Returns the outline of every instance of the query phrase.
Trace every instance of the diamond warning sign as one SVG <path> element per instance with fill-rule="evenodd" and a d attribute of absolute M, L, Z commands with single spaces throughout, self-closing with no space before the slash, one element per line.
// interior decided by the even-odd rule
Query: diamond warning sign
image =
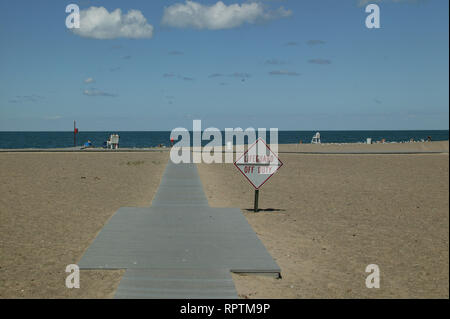
<path fill-rule="evenodd" d="M 284 164 L 281 161 L 265 142 L 261 137 L 255 143 L 248 148 L 248 149 L 234 164 L 253 186 L 257 190 L 268 180 L 272 177 L 275 172 Z"/>

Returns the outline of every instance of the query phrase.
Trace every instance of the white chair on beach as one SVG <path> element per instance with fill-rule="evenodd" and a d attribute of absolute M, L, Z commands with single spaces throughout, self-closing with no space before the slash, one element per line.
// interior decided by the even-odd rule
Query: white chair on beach
<path fill-rule="evenodd" d="M 117 134 L 112 134 L 108 140 L 107 143 L 107 148 L 114 149 L 118 149 L 119 145 L 119 135 Z"/>
<path fill-rule="evenodd" d="M 320 134 L 318 131 L 313 137 L 311 143 L 312 144 L 321 144 L 321 139 Z"/>

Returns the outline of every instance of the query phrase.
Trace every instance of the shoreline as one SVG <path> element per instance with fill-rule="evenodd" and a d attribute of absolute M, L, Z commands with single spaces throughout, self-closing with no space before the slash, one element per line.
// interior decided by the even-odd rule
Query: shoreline
<path fill-rule="evenodd" d="M 278 144 L 278 154 L 342 154 L 349 155 L 356 154 L 371 154 L 375 155 L 382 154 L 436 154 L 449 153 L 449 141 L 413 142 L 391 142 L 367 144 L 365 143 L 341 143 L 301 144 Z M 0 153 L 21 153 L 19 152 L 30 153 L 87 153 L 124 153 L 128 152 L 132 153 L 147 152 L 170 152 L 170 147 L 127 148 L 121 148 L 114 150 L 102 148 L 91 148 L 71 147 L 69 148 L 34 148 L 0 149 Z M 234 145 L 232 153 L 236 153 L 236 145 Z M 225 146 L 221 146 L 223 154 L 225 150 Z M 192 151 L 198 151 L 193 147 L 189 147 Z M 227 153 L 232 151 L 226 151 Z"/>

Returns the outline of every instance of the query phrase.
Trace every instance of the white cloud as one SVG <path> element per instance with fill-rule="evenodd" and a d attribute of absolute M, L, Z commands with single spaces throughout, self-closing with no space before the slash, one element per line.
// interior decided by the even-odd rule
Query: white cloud
<path fill-rule="evenodd" d="M 307 44 L 311 46 L 320 45 L 326 44 L 325 43 L 325 41 L 319 40 L 310 40 L 306 42 L 308 43 Z"/>
<path fill-rule="evenodd" d="M 295 76 L 299 76 L 300 74 L 294 71 L 280 70 L 277 70 L 269 72 L 270 75 L 278 75 Z"/>
<path fill-rule="evenodd" d="M 100 96 L 111 97 L 115 97 L 118 95 L 102 91 L 95 88 L 91 88 L 93 89 L 87 89 L 83 91 L 83 94 L 87 96 L 93 97 Z"/>
<path fill-rule="evenodd" d="M 318 58 L 316 59 L 310 59 L 308 62 L 312 64 L 326 65 L 331 64 L 331 61 L 327 59 L 324 59 Z"/>
<path fill-rule="evenodd" d="M 281 7 L 273 11 L 269 11 L 265 10 L 264 5 L 257 2 L 225 5 L 222 1 L 210 6 L 187 0 L 184 4 L 178 3 L 165 8 L 162 20 L 162 24 L 167 26 L 181 28 L 209 29 L 211 30 L 228 29 L 240 26 L 246 23 L 255 23 L 261 21 L 266 21 L 274 19 L 287 17 L 292 15 L 292 11 L 285 9 Z"/>
<path fill-rule="evenodd" d="M 273 58 L 268 60 L 267 61 L 266 59 L 265 64 L 272 65 L 283 65 L 288 63 L 285 61 L 280 60 Z"/>
<path fill-rule="evenodd" d="M 80 29 L 71 29 L 74 33 L 80 36 L 89 38 L 100 39 L 131 38 L 151 38 L 153 35 L 153 26 L 147 23 L 146 19 L 140 11 L 136 10 L 129 10 L 127 14 L 123 14 L 119 8 L 110 13 L 108 10 L 103 7 L 92 7 L 80 11 Z"/>
<path fill-rule="evenodd" d="M 96 82 L 95 81 L 92 77 L 88 77 L 88 78 L 84 80 L 84 83 L 88 84 Z"/>
<path fill-rule="evenodd" d="M 243 72 L 235 72 L 229 75 L 232 77 L 241 78 L 250 78 L 251 76 L 250 74 Z"/>

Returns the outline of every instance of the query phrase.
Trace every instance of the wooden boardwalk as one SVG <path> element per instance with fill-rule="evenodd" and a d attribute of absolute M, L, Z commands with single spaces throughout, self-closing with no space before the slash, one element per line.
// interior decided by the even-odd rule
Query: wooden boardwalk
<path fill-rule="evenodd" d="M 235 208 L 209 208 L 195 164 L 174 164 L 169 161 L 157 192 L 150 208 L 120 208 L 100 232 L 79 262 L 80 269 L 127 269 L 114 297 L 119 298 L 174 298 L 178 299 L 215 298 L 225 299 L 238 297 L 230 273 L 261 273 L 280 276 L 281 270 L 265 248 L 239 209 Z"/>

